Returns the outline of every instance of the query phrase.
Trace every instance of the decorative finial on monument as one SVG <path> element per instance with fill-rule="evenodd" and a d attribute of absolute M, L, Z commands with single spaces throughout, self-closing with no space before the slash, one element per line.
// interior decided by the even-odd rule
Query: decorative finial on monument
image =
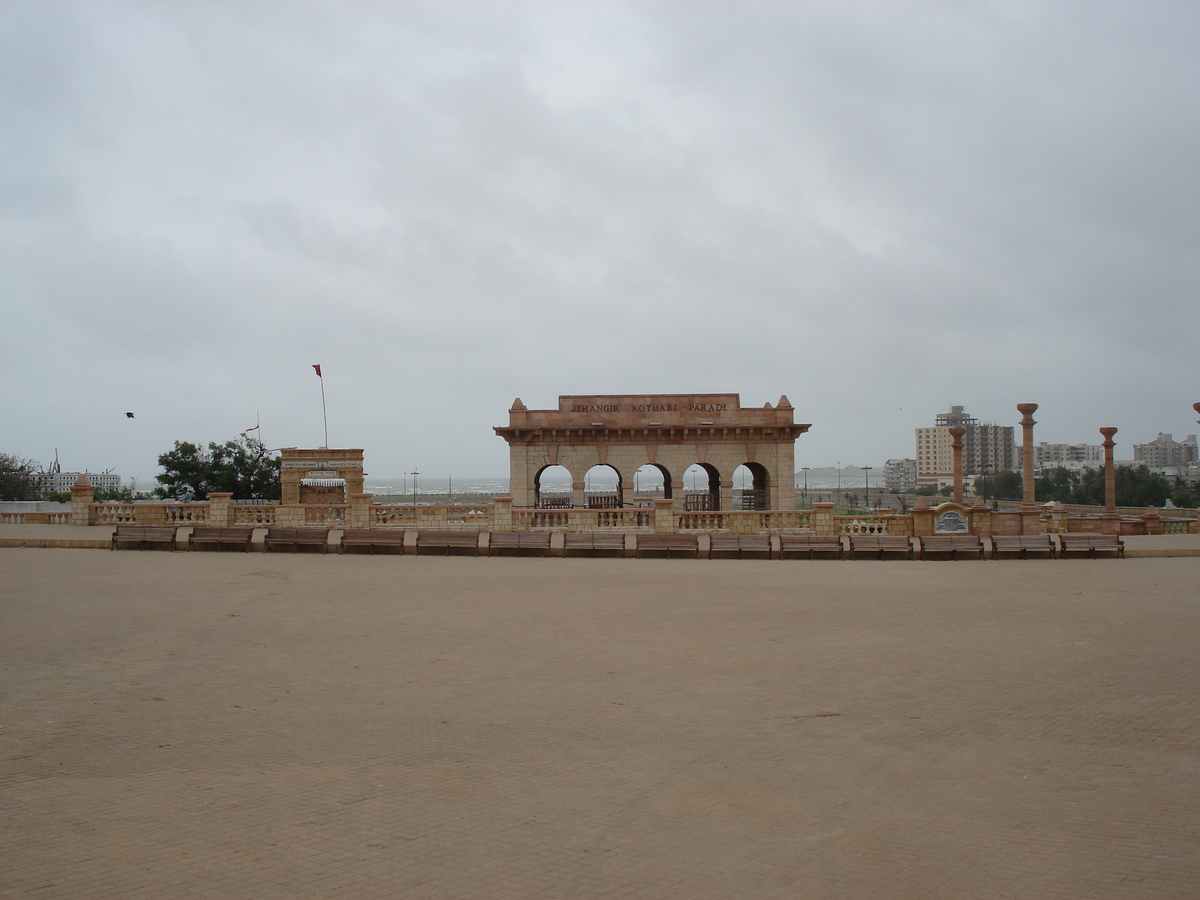
<path fill-rule="evenodd" d="M 764 404 L 764 409 L 773 409 L 772 405 L 769 401 Z"/>
<path fill-rule="evenodd" d="M 776 403 L 777 408 L 792 408 L 792 406 L 786 395 L 781 395 L 781 396 L 777 404 Z"/>
<path fill-rule="evenodd" d="M 80 474 L 73 487 L 81 487 L 88 488 L 93 487 L 85 472 Z"/>
<path fill-rule="evenodd" d="M 510 408 L 510 411 L 523 410 L 527 409 L 518 396 Z"/>

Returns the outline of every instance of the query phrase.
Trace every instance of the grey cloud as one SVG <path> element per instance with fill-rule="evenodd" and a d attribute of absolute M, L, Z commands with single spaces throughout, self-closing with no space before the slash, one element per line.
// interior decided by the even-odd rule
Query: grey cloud
<path fill-rule="evenodd" d="M 4 400 L 12 452 L 45 457 L 44 447 L 73 443 L 84 465 L 147 471 L 172 438 L 223 439 L 261 415 L 279 443 L 319 441 L 319 395 L 309 364 L 324 363 L 337 441 L 366 447 L 375 473 L 443 463 L 459 471 L 504 472 L 504 445 L 491 435 L 513 397 L 551 406 L 559 392 L 734 390 L 756 405 L 786 392 L 814 429 L 797 447 L 804 465 L 911 454 L 913 428 L 954 402 L 985 418 L 1014 422 L 1016 401 L 1042 401 L 1040 438 L 1089 441 L 1108 419 L 1131 441 L 1190 428 L 1197 317 L 1197 43 L 1200 15 L 1187 4 L 349 4 L 104 4 L 12 4 L 0 9 L 0 108 L 11 125 L 0 137 L 0 288 L 7 322 L 0 370 L 40 389 Z M 100 411 L 132 394 L 146 404 L 136 441 Z M 83 396 L 96 411 L 76 422 L 69 398 Z M 37 326 L 50 320 L 57 342 L 49 355 Z"/>

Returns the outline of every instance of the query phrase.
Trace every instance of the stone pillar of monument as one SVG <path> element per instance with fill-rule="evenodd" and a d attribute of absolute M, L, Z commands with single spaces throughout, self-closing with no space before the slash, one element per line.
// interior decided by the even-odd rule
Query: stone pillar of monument
<path fill-rule="evenodd" d="M 1120 526 L 1120 520 L 1116 510 L 1114 451 L 1115 443 L 1112 438 L 1119 429 L 1110 426 L 1098 429 L 1104 438 L 1103 444 L 1104 452 L 1105 480 L 1105 509 L 1101 517 L 1101 532 L 1109 534 L 1119 534 Z"/>
<path fill-rule="evenodd" d="M 1022 427 L 1022 466 L 1023 492 L 1022 509 L 1035 509 L 1034 451 L 1033 442 L 1033 427 L 1036 423 L 1031 414 L 1039 408 L 1037 403 L 1022 403 L 1017 405 L 1017 409 L 1023 416 L 1020 423 Z"/>
<path fill-rule="evenodd" d="M 581 509 L 586 508 L 587 504 L 585 481 L 573 481 L 572 486 L 572 506 L 576 509 Z"/>
<path fill-rule="evenodd" d="M 622 481 L 618 487 L 619 506 L 622 508 L 631 508 L 635 506 L 635 488 L 633 483 Z"/>
<path fill-rule="evenodd" d="M 952 439 L 953 465 L 953 502 L 960 505 L 964 504 L 963 475 L 963 437 L 967 430 L 960 426 L 953 426 L 948 429 Z"/>
<path fill-rule="evenodd" d="M 727 481 L 723 480 L 719 482 L 719 507 L 722 512 L 728 512 L 734 510 L 733 495 L 733 480 Z"/>

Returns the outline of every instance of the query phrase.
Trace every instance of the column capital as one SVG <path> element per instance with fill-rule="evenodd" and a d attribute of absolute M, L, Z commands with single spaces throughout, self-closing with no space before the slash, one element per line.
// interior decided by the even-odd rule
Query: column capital
<path fill-rule="evenodd" d="M 1023 425 L 1031 426 L 1037 423 L 1032 418 L 1032 414 L 1037 410 L 1039 405 L 1036 403 L 1019 403 L 1016 408 L 1023 416 L 1021 423 Z"/>
<path fill-rule="evenodd" d="M 1102 446 L 1109 447 L 1116 446 L 1113 440 L 1113 436 L 1118 432 L 1118 428 L 1109 426 L 1111 427 L 1100 427 L 1099 432 L 1104 436 L 1105 440 Z"/>

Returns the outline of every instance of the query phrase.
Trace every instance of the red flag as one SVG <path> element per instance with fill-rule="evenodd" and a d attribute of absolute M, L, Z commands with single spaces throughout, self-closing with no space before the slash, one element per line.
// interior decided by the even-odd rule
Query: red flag
<path fill-rule="evenodd" d="M 314 364 L 313 367 L 318 377 L 323 377 L 321 371 L 321 366 L 318 364 Z"/>

